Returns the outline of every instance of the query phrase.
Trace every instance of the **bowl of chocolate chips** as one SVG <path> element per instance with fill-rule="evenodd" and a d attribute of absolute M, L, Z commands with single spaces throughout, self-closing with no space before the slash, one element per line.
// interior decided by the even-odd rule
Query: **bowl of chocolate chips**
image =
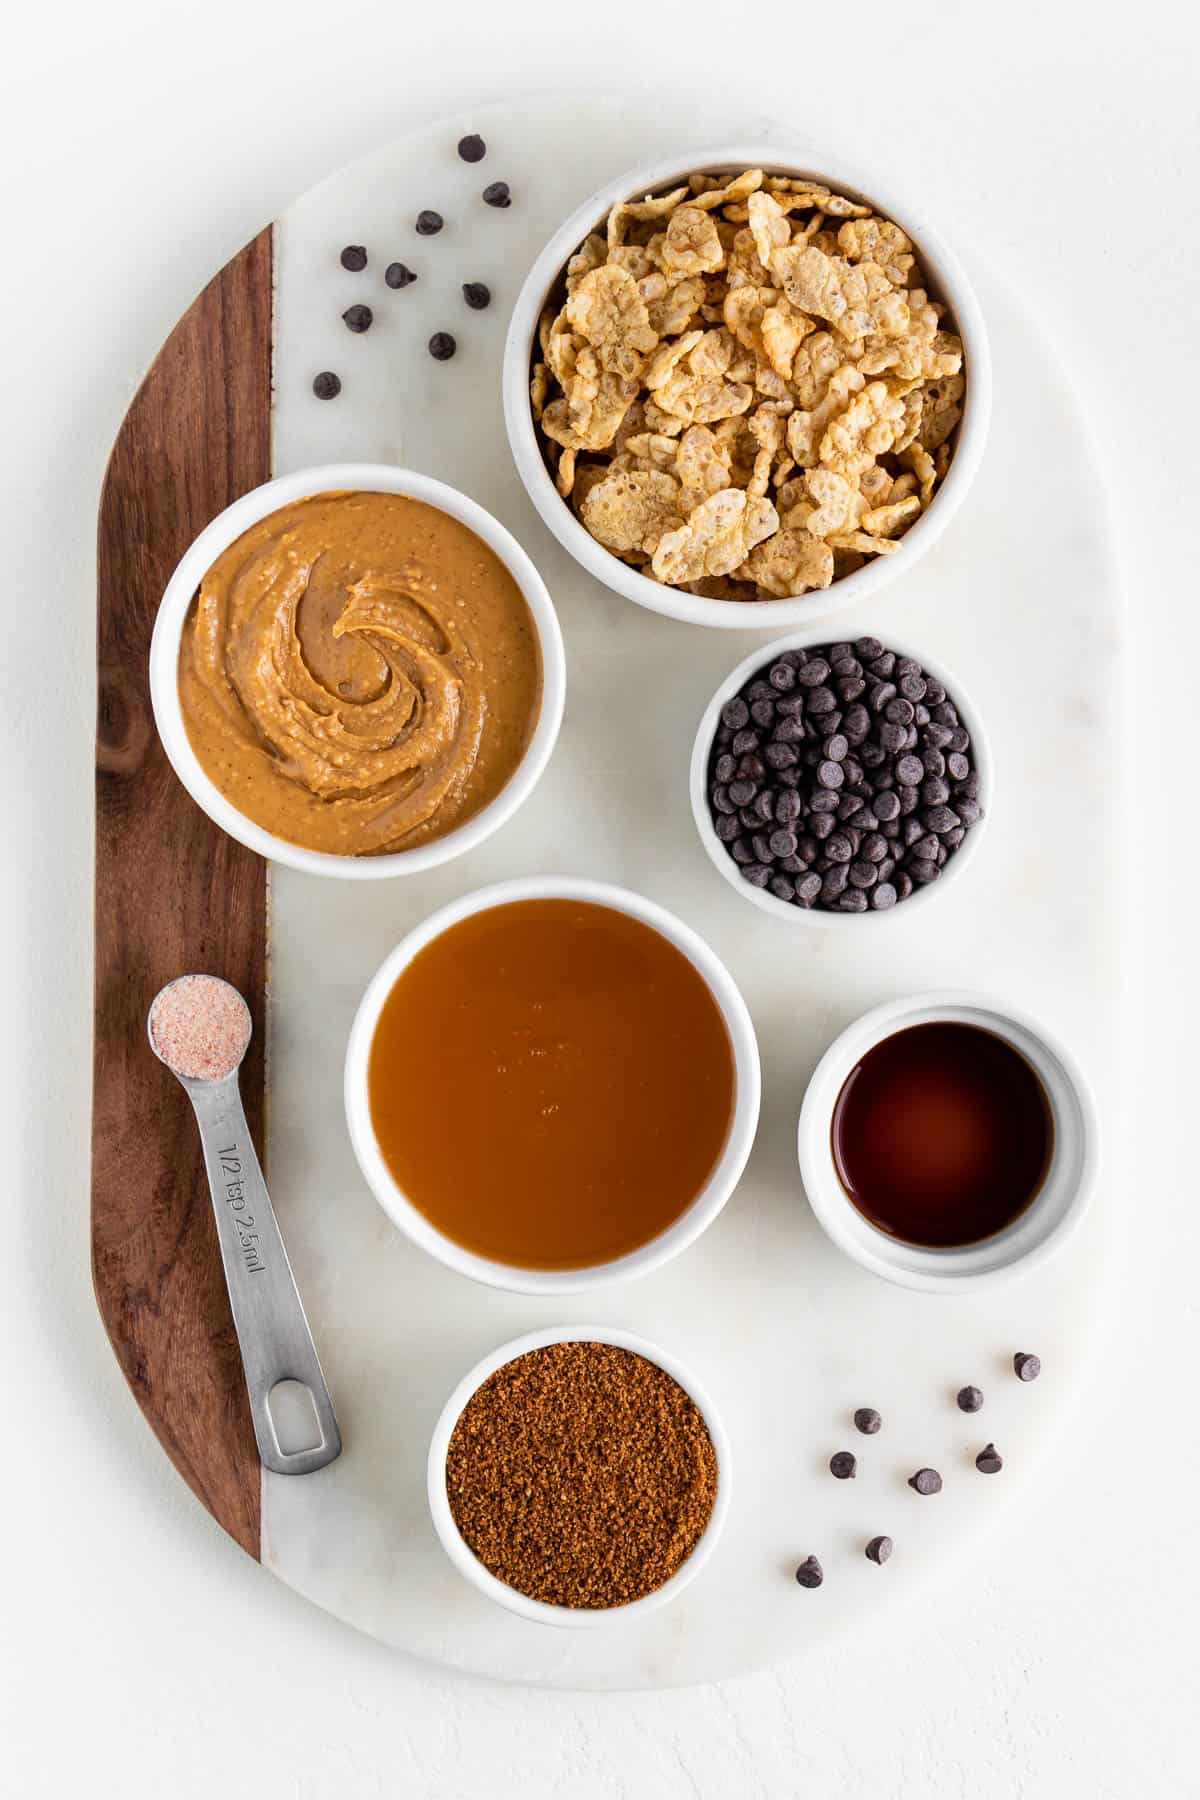
<path fill-rule="evenodd" d="M 697 831 L 715 867 L 744 897 L 774 916 L 832 927 L 856 915 L 874 919 L 928 901 L 963 871 L 977 852 L 990 801 L 991 763 L 982 726 L 960 683 L 925 655 L 891 637 L 833 641 L 827 630 L 785 637 L 747 657 L 718 688 L 699 723 L 692 756 L 689 788 Z"/>

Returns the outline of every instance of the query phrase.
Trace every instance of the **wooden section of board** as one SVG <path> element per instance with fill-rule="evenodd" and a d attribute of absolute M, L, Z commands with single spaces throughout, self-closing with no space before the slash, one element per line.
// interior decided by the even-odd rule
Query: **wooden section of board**
<path fill-rule="evenodd" d="M 256 1558 L 260 1547 L 260 1471 L 194 1120 L 184 1091 L 149 1051 L 145 1023 L 150 1000 L 164 982 L 185 971 L 209 971 L 233 981 L 251 1005 L 256 1030 L 241 1078 L 250 1125 L 262 1152 L 267 865 L 212 825 L 174 777 L 155 733 L 149 697 L 148 655 L 155 614 L 168 577 L 189 543 L 220 510 L 271 475 L 272 232 L 268 228 L 229 263 L 195 301 L 157 357 L 125 418 L 107 470 L 99 517 L 92 1263 L 98 1305 L 122 1368 L 143 1411 L 178 1470 L 221 1525 Z"/>

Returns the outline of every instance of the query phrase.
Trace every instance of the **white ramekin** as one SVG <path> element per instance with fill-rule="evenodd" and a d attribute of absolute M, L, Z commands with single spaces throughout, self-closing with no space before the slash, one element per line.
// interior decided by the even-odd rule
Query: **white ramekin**
<path fill-rule="evenodd" d="M 651 610 L 682 621 L 722 628 L 774 630 L 831 616 L 861 601 L 908 571 L 936 541 L 963 500 L 981 462 L 991 414 L 992 387 L 990 353 L 984 320 L 975 293 L 960 263 L 929 220 L 902 195 L 892 195 L 887 180 L 837 162 L 835 167 L 813 146 L 776 144 L 701 148 L 620 173 L 580 206 L 560 227 L 537 258 L 520 291 L 509 326 L 504 353 L 503 403 L 510 446 L 519 474 L 542 519 L 566 549 L 590 574 L 619 594 Z M 951 464 L 928 509 L 904 535 L 899 551 L 878 557 L 825 590 L 764 602 L 727 601 L 688 594 L 644 576 L 594 540 L 558 493 L 544 460 L 530 406 L 529 386 L 532 351 L 543 306 L 577 247 L 619 201 L 669 189 L 695 171 L 738 171 L 752 167 L 809 178 L 869 205 L 905 229 L 936 294 L 945 302 L 964 345 L 965 405 Z"/>
<path fill-rule="evenodd" d="M 710 753 L 723 706 L 759 669 L 764 668 L 786 651 L 842 641 L 827 627 L 786 636 L 749 654 L 715 691 L 700 721 L 692 751 L 689 780 L 693 816 L 700 838 L 715 868 L 743 897 L 773 917 L 820 928 L 853 928 L 900 917 L 911 918 L 916 907 L 927 905 L 959 878 L 977 854 L 993 801 L 993 767 L 986 735 L 979 716 L 957 676 L 950 674 L 923 650 L 890 633 L 880 639 L 886 649 L 914 659 L 944 688 L 970 735 L 983 815 L 968 831 L 961 847 L 947 859 L 939 879 L 919 888 L 889 910 L 845 913 L 799 907 L 753 886 L 741 877 L 738 865 L 717 836 L 707 801 L 707 774 Z"/>
<path fill-rule="evenodd" d="M 992 1285 L 1015 1273 L 1036 1267 L 1061 1246 L 1082 1217 L 1094 1188 L 1099 1160 L 1099 1121 L 1089 1082 L 1073 1054 L 1033 1018 L 983 995 L 946 989 L 883 1004 L 855 1021 L 836 1039 L 819 1062 L 806 1091 L 799 1118 L 798 1151 L 801 1176 L 812 1211 L 831 1240 L 862 1267 L 898 1285 L 929 1292 L 961 1293 Z M 1002 1232 L 971 1246 L 947 1249 L 920 1248 L 893 1238 L 869 1223 L 851 1202 L 837 1174 L 832 1151 L 832 1118 L 837 1099 L 851 1071 L 877 1043 L 910 1027 L 938 1021 L 974 1025 L 1001 1037 L 1027 1058 L 1043 1084 L 1052 1113 L 1054 1137 L 1051 1163 L 1040 1191 L 1023 1214 Z"/>
<path fill-rule="evenodd" d="M 748 1009 L 730 973 L 704 940 L 670 912 L 643 896 L 616 886 L 579 878 L 534 876 L 492 885 L 444 906 L 409 933 L 384 961 L 365 992 L 351 1030 L 345 1062 L 344 1097 L 350 1137 L 361 1171 L 385 1212 L 410 1239 L 446 1266 L 490 1286 L 527 1294 L 571 1294 L 644 1274 L 671 1260 L 696 1239 L 719 1214 L 740 1178 L 754 1139 L 759 1112 L 761 1081 L 757 1041 Z M 703 977 L 719 1008 L 729 1034 L 735 1065 L 734 1112 L 722 1152 L 710 1177 L 686 1211 L 652 1241 L 618 1258 L 584 1268 L 544 1270 L 507 1265 L 468 1251 L 440 1232 L 409 1200 L 392 1175 L 379 1148 L 370 1114 L 367 1080 L 370 1050 L 379 1014 L 402 969 L 433 939 L 468 916 L 513 902 L 548 898 L 572 899 L 615 909 L 649 925 L 682 952 Z"/>
<path fill-rule="evenodd" d="M 385 464 L 327 464 L 273 479 L 238 499 L 203 530 L 185 553 L 169 581 L 157 614 L 150 655 L 150 687 L 156 726 L 169 761 L 192 798 L 228 835 L 268 859 L 309 873 L 351 880 L 371 880 L 424 871 L 462 854 L 485 840 L 519 808 L 538 782 L 554 748 L 562 718 L 566 680 L 565 655 L 558 620 L 548 592 L 533 563 L 506 528 L 469 497 L 430 477 Z M 329 491 L 359 491 L 397 494 L 421 501 L 460 521 L 485 542 L 512 574 L 529 608 L 539 647 L 542 681 L 540 713 L 523 759 L 506 785 L 486 807 L 445 836 L 403 851 L 373 856 L 339 855 L 307 849 L 278 838 L 237 810 L 209 778 L 192 748 L 182 717 L 178 687 L 178 661 L 182 632 L 193 599 L 205 574 L 225 549 L 254 524 L 285 505 Z"/>
<path fill-rule="evenodd" d="M 536 1331 L 505 1344 L 478 1363 L 454 1389 L 435 1427 L 428 1457 L 427 1488 L 430 1511 L 439 1540 L 455 1567 L 484 1595 L 514 1613 L 533 1622 L 575 1629 L 630 1623 L 670 1603 L 695 1579 L 716 1548 L 730 1504 L 731 1458 L 727 1434 L 708 1394 L 690 1371 L 673 1355 L 631 1332 L 594 1326 L 562 1326 Z M 469 1548 L 455 1525 L 446 1492 L 445 1463 L 450 1440 L 459 1416 L 478 1387 L 498 1369 L 528 1352 L 554 1344 L 582 1342 L 609 1344 L 631 1351 L 660 1367 L 686 1391 L 704 1418 L 716 1456 L 718 1485 L 710 1520 L 689 1557 L 666 1583 L 648 1595 L 618 1607 L 587 1609 L 569 1608 L 535 1600 L 506 1585 L 488 1571 Z"/>

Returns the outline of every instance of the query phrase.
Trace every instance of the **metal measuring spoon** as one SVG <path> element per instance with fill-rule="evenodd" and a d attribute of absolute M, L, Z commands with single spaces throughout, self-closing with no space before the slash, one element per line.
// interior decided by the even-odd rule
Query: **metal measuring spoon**
<path fill-rule="evenodd" d="M 183 975 L 160 990 L 148 1013 L 148 1034 L 153 1051 L 183 1085 L 197 1118 L 234 1324 L 240 1347 L 258 1452 L 264 1467 L 281 1474 L 304 1474 L 324 1467 L 340 1455 L 341 1440 L 329 1392 L 247 1125 L 239 1091 L 238 1070 L 251 1037 L 252 1022 L 244 999 L 230 983 L 208 975 Z M 280 1382 L 296 1382 L 308 1391 L 320 1436 L 319 1444 L 290 1452 L 284 1449 L 269 1397 Z"/>

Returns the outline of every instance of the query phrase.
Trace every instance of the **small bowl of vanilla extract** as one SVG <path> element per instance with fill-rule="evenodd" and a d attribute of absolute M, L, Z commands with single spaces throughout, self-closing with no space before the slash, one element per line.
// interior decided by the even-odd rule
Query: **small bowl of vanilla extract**
<path fill-rule="evenodd" d="M 831 1240 L 867 1270 L 906 1287 L 950 1293 L 974 1289 L 1035 1265 L 1057 1249 L 1082 1216 L 1094 1185 L 1098 1158 L 1098 1118 L 1088 1081 L 1072 1054 L 1036 1020 L 971 993 L 936 992 L 890 1002 L 856 1020 L 834 1041 L 817 1066 L 804 1097 L 798 1128 L 799 1169 L 813 1212 Z"/>

